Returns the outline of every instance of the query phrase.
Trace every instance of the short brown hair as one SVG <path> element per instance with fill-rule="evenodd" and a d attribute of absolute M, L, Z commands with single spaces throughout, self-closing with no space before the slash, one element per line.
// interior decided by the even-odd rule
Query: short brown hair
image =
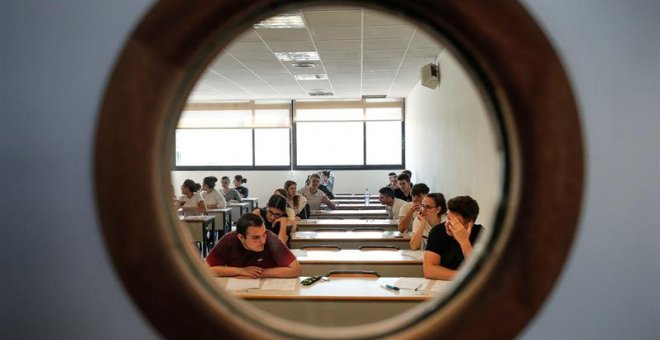
<path fill-rule="evenodd" d="M 448 201 L 448 209 L 453 212 L 460 214 L 462 217 L 468 221 L 475 222 L 479 213 L 479 207 L 477 201 L 469 196 L 458 196 L 453 198 Z"/>

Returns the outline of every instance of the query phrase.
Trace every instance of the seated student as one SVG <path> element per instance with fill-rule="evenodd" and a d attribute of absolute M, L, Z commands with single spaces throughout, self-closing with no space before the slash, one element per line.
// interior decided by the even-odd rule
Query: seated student
<path fill-rule="evenodd" d="M 229 177 L 225 176 L 224 175 L 221 179 L 221 183 L 222 187 L 220 190 L 225 199 L 227 203 L 236 202 L 241 202 L 241 199 L 240 195 L 235 189 L 229 188 L 229 181 L 230 183 Z"/>
<path fill-rule="evenodd" d="M 387 210 L 388 210 L 389 218 L 394 219 L 398 219 L 401 208 L 406 202 L 400 199 L 394 197 L 394 191 L 389 187 L 384 187 L 379 190 L 379 199 L 382 204 L 385 205 Z"/>
<path fill-rule="evenodd" d="M 287 207 L 286 198 L 278 194 L 270 197 L 266 208 L 262 209 L 254 209 L 253 213 L 262 217 L 266 228 L 276 234 L 280 240 L 288 246 L 290 246 L 290 233 L 295 232 L 297 224 L 295 220 L 289 220 L 286 211 Z"/>
<path fill-rule="evenodd" d="M 197 183 L 190 179 L 186 179 L 183 183 L 181 187 L 181 192 L 183 195 L 179 197 L 178 204 L 177 203 L 178 208 L 182 208 L 184 215 L 199 215 L 206 212 L 206 206 L 204 200 L 200 194 L 201 185 Z"/>
<path fill-rule="evenodd" d="M 388 186 L 393 190 L 395 190 L 399 188 L 398 182 L 397 175 L 395 172 L 391 172 L 388 174 L 389 182 Z"/>
<path fill-rule="evenodd" d="M 297 193 L 297 183 L 291 180 L 287 180 L 284 185 L 284 188 L 287 192 L 288 201 L 288 205 L 294 210 L 295 214 L 298 219 L 307 219 L 310 217 L 309 214 L 310 209 L 307 203 L 307 199 L 303 196 Z"/>
<path fill-rule="evenodd" d="M 422 183 L 418 183 L 413 186 L 411 192 L 413 198 L 412 202 L 408 202 L 401 207 L 399 214 L 400 218 L 398 228 L 400 232 L 405 232 L 412 229 L 411 226 L 416 222 L 416 218 L 419 214 L 419 209 L 422 199 L 428 194 L 430 190 L 426 184 Z"/>
<path fill-rule="evenodd" d="M 416 218 L 414 219 L 412 227 L 412 233 L 413 233 L 409 242 L 411 251 L 420 249 L 425 250 L 427 246 L 428 237 L 432 229 L 443 222 L 443 217 L 447 211 L 447 207 L 444 195 L 440 193 L 435 193 L 428 196 L 433 200 L 433 207 L 426 205 L 430 209 L 425 209 L 422 203 L 425 195 L 421 197 L 419 205 L 419 211 Z M 414 192 L 417 184 L 413 188 Z"/>
<path fill-rule="evenodd" d="M 297 220 L 295 210 L 290 206 L 287 192 L 285 189 L 279 188 L 274 191 L 273 195 L 279 195 L 283 197 L 287 200 L 286 214 L 289 220 Z"/>
<path fill-rule="evenodd" d="M 321 180 L 321 185 L 326 187 L 330 195 L 326 194 L 327 195 L 332 199 L 335 197 L 330 197 L 334 191 L 335 180 L 336 178 L 334 172 L 328 170 L 324 170 L 320 172 Z"/>
<path fill-rule="evenodd" d="M 227 204 L 225 199 L 223 195 L 216 189 L 215 190 L 216 183 L 218 179 L 213 176 L 208 176 L 203 179 L 202 190 L 201 195 L 204 200 L 206 204 L 207 209 L 225 208 Z"/>
<path fill-rule="evenodd" d="M 301 267 L 293 253 L 279 240 L 275 234 L 266 229 L 263 219 L 258 215 L 249 213 L 240 217 L 236 224 L 236 230 L 224 235 L 204 260 L 212 272 L 218 276 L 234 276 L 246 278 L 279 277 L 299 277 L 301 272 Z"/>
<path fill-rule="evenodd" d="M 249 189 L 242 184 L 247 183 L 247 179 L 243 177 L 241 176 L 243 175 L 236 175 L 234 178 L 233 184 L 235 188 L 234 188 L 241 196 L 241 198 L 245 198 L 248 197 L 249 193 Z"/>
<path fill-rule="evenodd" d="M 453 279 L 458 269 L 465 259 L 471 257 L 472 249 L 483 227 L 475 223 L 479 212 L 479 207 L 476 201 L 467 195 L 451 198 L 447 204 L 447 221 L 434 227 L 429 234 L 428 242 L 423 261 L 424 278 L 447 280 Z M 434 210 L 439 208 L 430 196 L 435 194 L 430 194 L 422 200 L 424 209 Z"/>
<path fill-rule="evenodd" d="M 412 202 L 411 188 L 412 184 L 411 185 L 410 177 L 406 174 L 402 173 L 397 177 L 399 186 L 399 188 L 394 191 L 396 197 L 405 201 Z"/>
<path fill-rule="evenodd" d="M 320 182 L 320 176 L 315 173 L 309 176 L 309 185 L 302 190 L 301 194 L 307 199 L 307 203 L 310 207 L 311 210 L 320 210 L 321 203 L 325 203 L 328 207 L 332 209 L 336 209 L 336 205 L 329 199 L 323 191 L 319 190 Z"/>

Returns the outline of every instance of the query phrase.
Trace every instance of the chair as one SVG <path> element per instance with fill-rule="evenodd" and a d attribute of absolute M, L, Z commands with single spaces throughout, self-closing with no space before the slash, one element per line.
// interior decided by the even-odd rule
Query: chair
<path fill-rule="evenodd" d="M 299 249 L 304 250 L 326 250 L 339 251 L 343 249 L 338 245 L 304 245 Z"/>
<path fill-rule="evenodd" d="M 360 246 L 358 249 L 362 251 L 382 250 L 389 251 L 396 251 L 400 250 L 400 248 L 396 246 L 392 245 L 366 245 L 364 246 Z"/>
<path fill-rule="evenodd" d="M 329 278 L 334 277 L 351 277 L 372 278 L 379 278 L 382 276 L 378 272 L 374 271 L 366 270 L 333 270 L 324 275 Z"/>

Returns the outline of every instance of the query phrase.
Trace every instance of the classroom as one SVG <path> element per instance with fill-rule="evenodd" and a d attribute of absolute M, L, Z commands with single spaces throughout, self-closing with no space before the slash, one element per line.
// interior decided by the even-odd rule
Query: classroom
<path fill-rule="evenodd" d="M 302 267 L 301 277 L 323 276 L 335 270 L 374 270 L 388 286 L 399 288 L 409 280 L 422 279 L 423 249 L 409 250 L 411 230 L 398 228 L 399 215 L 386 214 L 386 207 L 379 202 L 379 191 L 390 184 L 390 172 L 398 175 L 405 170 L 410 170 L 409 183 L 425 183 L 432 193 L 442 193 L 447 200 L 457 196 L 470 196 L 479 203 L 478 225 L 491 226 L 501 199 L 504 171 L 504 151 L 489 97 L 471 68 L 453 50 L 412 23 L 377 10 L 355 7 L 310 7 L 283 13 L 256 23 L 237 38 L 210 63 L 195 85 L 180 116 L 176 131 L 172 185 L 176 197 L 181 195 L 182 183 L 191 180 L 202 185 L 211 176 L 229 203 L 221 209 L 209 209 L 207 214 L 216 216 L 214 230 L 222 230 L 219 235 L 203 237 L 203 217 L 185 217 L 203 256 L 207 256 L 219 237 L 235 229 L 239 217 L 258 208 L 263 210 L 276 189 L 284 188 L 285 181 L 294 181 L 301 195 L 312 173 L 319 173 L 325 186 L 330 176 L 333 209 L 324 204 L 297 221 L 297 230 L 286 239 Z M 392 306 L 368 300 L 357 305 L 342 303 L 320 305 L 312 299 L 298 308 L 281 309 L 281 301 L 269 299 L 261 300 L 258 291 L 238 295 L 281 317 L 326 326 L 358 325 L 398 315 L 426 299 L 412 295 L 414 301 L 396 302 Z M 242 203 L 228 196 L 232 189 L 249 190 L 248 196 L 241 195 Z M 246 281 L 223 280 L 223 285 L 247 289 Z M 322 290 L 328 283 L 321 281 L 312 285 Z M 365 195 L 371 196 L 371 204 L 365 206 Z M 277 288 L 263 288 L 268 296 Z M 445 289 L 452 282 L 437 283 Z M 273 282 L 263 278 L 263 286 Z"/>

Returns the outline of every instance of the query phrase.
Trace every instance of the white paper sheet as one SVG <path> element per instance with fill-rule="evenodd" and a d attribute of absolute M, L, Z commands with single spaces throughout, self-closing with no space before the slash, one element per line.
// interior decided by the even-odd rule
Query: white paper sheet
<path fill-rule="evenodd" d="M 394 285 L 399 288 L 402 289 L 409 289 L 413 290 L 417 289 L 421 289 L 424 284 L 426 280 L 423 278 L 404 278 L 402 277 L 397 280 Z"/>
<path fill-rule="evenodd" d="M 431 288 L 431 293 L 435 293 L 444 292 L 451 286 L 452 281 L 437 280 L 433 280 L 435 281 L 432 287 Z"/>
<path fill-rule="evenodd" d="M 405 256 L 413 258 L 419 260 L 423 260 L 424 254 L 424 252 L 422 251 L 404 250 L 403 249 L 402 254 Z"/>
<path fill-rule="evenodd" d="M 269 290 L 286 291 L 290 291 L 295 289 L 298 279 L 296 278 L 290 279 L 292 278 L 287 278 L 283 279 L 279 278 L 269 278 L 264 280 L 261 290 Z"/>
<path fill-rule="evenodd" d="M 306 257 L 307 255 L 307 251 L 299 249 L 291 249 L 292 253 L 298 258 L 299 257 Z"/>
<path fill-rule="evenodd" d="M 228 290 L 241 290 L 254 289 L 258 289 L 260 284 L 260 279 L 244 279 L 230 278 L 227 283 L 226 288 Z"/>

